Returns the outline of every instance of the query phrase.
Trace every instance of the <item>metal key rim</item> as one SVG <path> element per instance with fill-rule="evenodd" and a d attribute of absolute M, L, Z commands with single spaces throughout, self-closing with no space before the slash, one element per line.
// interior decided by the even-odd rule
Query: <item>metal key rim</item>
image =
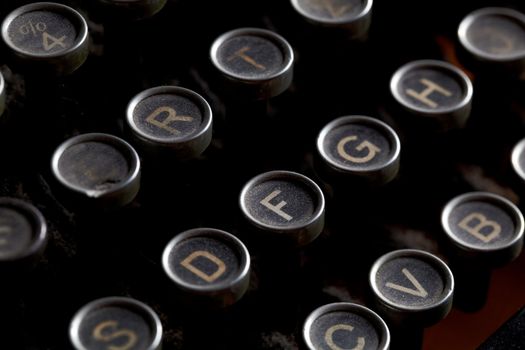
<path fill-rule="evenodd" d="M 74 316 L 71 322 L 69 333 L 70 339 L 77 350 L 90 350 L 83 345 L 80 339 L 80 326 L 87 315 L 94 310 L 101 309 L 108 306 L 113 307 L 121 307 L 125 309 L 130 309 L 137 312 L 147 323 L 153 335 L 151 345 L 145 350 L 159 350 L 161 347 L 163 332 L 162 324 L 159 317 L 151 307 L 140 301 L 129 297 L 112 296 L 98 299 L 90 302 L 82 307 Z"/>
<path fill-rule="evenodd" d="M 0 118 L 3 113 L 5 109 L 6 100 L 7 96 L 6 91 L 6 85 L 5 80 L 2 73 L 0 71 Z"/>
<path fill-rule="evenodd" d="M 320 187 L 311 179 L 301 174 L 295 172 L 282 170 L 275 170 L 260 174 L 250 180 L 243 188 L 239 198 L 239 202 L 243 215 L 258 227 L 276 233 L 293 234 L 299 231 L 307 230 L 308 241 L 315 239 L 322 231 L 324 224 L 325 201 L 323 193 Z M 249 191 L 256 186 L 269 180 L 273 179 L 297 181 L 298 180 L 309 189 L 315 196 L 317 207 L 311 218 L 306 222 L 285 227 L 281 226 L 275 226 L 262 222 L 252 214 L 246 204 L 246 199 Z"/>
<path fill-rule="evenodd" d="M 415 249 L 398 249 L 385 254 L 375 261 L 371 268 L 369 276 L 369 283 L 374 293 L 382 304 L 389 309 L 399 311 L 414 313 L 437 310 L 443 308 L 447 314 L 452 305 L 452 299 L 455 285 L 452 272 L 446 263 L 436 256 L 426 251 Z M 443 291 L 441 295 L 441 299 L 438 303 L 425 306 L 414 306 L 400 305 L 385 297 L 379 288 L 376 282 L 376 277 L 379 270 L 384 264 L 392 260 L 403 257 L 418 258 L 436 269 L 443 279 Z"/>
<path fill-rule="evenodd" d="M 473 85 L 470 79 L 462 70 L 451 64 L 445 61 L 427 59 L 410 62 L 400 67 L 393 75 L 390 82 L 390 90 L 396 101 L 408 110 L 412 110 L 424 116 L 440 116 L 444 118 L 449 118 L 449 113 L 458 111 L 466 107 L 471 103 L 473 95 Z M 455 79 L 461 87 L 463 91 L 463 96 L 459 104 L 445 108 L 438 108 L 434 111 L 411 104 L 407 100 L 399 91 L 399 86 L 406 73 L 419 68 L 437 69 L 443 71 L 450 71 L 457 75 L 457 79 Z"/>
<path fill-rule="evenodd" d="M 357 115 L 348 115 L 333 120 L 323 127 L 317 138 L 317 149 L 323 158 L 328 161 L 333 168 L 343 171 L 350 171 L 353 173 L 367 173 L 390 168 L 395 166 L 399 162 L 401 145 L 399 138 L 394 130 L 387 124 L 377 119 L 365 116 Z M 326 149 L 323 145 L 328 134 L 333 130 L 340 126 L 348 125 L 349 124 L 353 124 L 369 126 L 377 129 L 381 128 L 384 130 L 379 130 L 382 135 L 387 139 L 392 149 L 390 159 L 384 164 L 380 164 L 375 166 L 364 168 L 351 168 L 342 166 L 341 164 L 333 160 L 333 157 L 328 154 Z"/>
<path fill-rule="evenodd" d="M 458 37 L 462 45 L 471 53 L 481 58 L 494 61 L 505 62 L 520 60 L 525 58 L 525 49 L 503 58 L 501 55 L 495 55 L 479 49 L 468 40 L 468 36 L 467 34 L 472 24 L 479 18 L 483 16 L 493 16 L 506 17 L 516 22 L 525 29 L 525 15 L 511 8 L 495 7 L 486 7 L 474 11 L 467 15 L 461 22 L 458 29 Z"/>
<path fill-rule="evenodd" d="M 294 60 L 294 55 L 293 50 L 289 43 L 280 35 L 272 31 L 260 28 L 247 27 L 232 30 L 220 35 L 213 43 L 210 50 L 210 55 L 213 65 L 226 76 L 233 78 L 237 80 L 249 83 L 266 82 L 270 81 L 290 73 Z M 280 70 L 264 78 L 257 77 L 253 78 L 234 73 L 224 68 L 219 61 L 218 52 L 222 45 L 228 40 L 240 36 L 251 36 L 249 35 L 266 39 L 271 42 L 279 48 L 283 56 L 284 62 Z"/>
<path fill-rule="evenodd" d="M 363 0 L 364 5 L 361 11 L 355 16 L 349 19 L 329 19 L 320 17 L 306 11 L 299 4 L 299 0 L 291 0 L 292 5 L 301 15 L 307 19 L 319 22 L 324 24 L 331 25 L 338 25 L 345 24 L 356 23 L 362 20 L 371 13 L 372 8 L 373 4 L 373 0 Z"/>
<path fill-rule="evenodd" d="M 380 340 L 377 350 L 388 350 L 390 345 L 390 332 L 388 327 L 384 320 L 374 311 L 362 305 L 348 302 L 337 302 L 335 303 L 325 304 L 312 311 L 307 318 L 303 326 L 302 331 L 303 339 L 309 349 L 316 349 L 310 336 L 310 330 L 314 322 L 320 317 L 333 312 L 345 312 L 345 311 L 356 314 L 366 319 L 375 329 L 379 335 L 383 335 Z"/>
<path fill-rule="evenodd" d="M 31 243 L 22 255 L 10 256 L 6 258 L 1 258 L 0 261 L 16 261 L 24 259 L 38 253 L 44 249 L 47 243 L 48 237 L 46 220 L 41 212 L 32 204 L 18 198 L 6 197 L 0 197 L 0 207 L 4 207 L 9 208 L 23 215 L 29 220 L 32 230 L 33 230 Z"/>
<path fill-rule="evenodd" d="M 248 287 L 246 283 L 250 273 L 251 260 L 249 252 L 247 248 L 242 241 L 233 235 L 225 231 L 213 228 L 196 228 L 182 232 L 178 234 L 170 240 L 164 249 L 162 256 L 162 262 L 163 268 L 169 278 L 175 282 L 179 288 L 189 292 L 202 294 L 227 292 L 240 286 Z M 228 245 L 240 259 L 238 275 L 233 279 L 210 285 L 198 285 L 187 282 L 178 276 L 173 270 L 170 265 L 170 256 L 176 246 L 186 240 L 199 237 L 207 237 L 221 241 Z"/>
<path fill-rule="evenodd" d="M 147 141 L 153 141 L 164 146 L 183 143 L 188 141 L 201 139 L 211 130 L 212 120 L 212 111 L 210 106 L 206 100 L 199 94 L 189 89 L 177 86 L 160 86 L 147 89 L 134 96 L 128 104 L 126 112 L 126 119 L 127 123 L 138 136 Z M 136 107 L 143 101 L 148 98 L 162 94 L 171 94 L 187 98 L 193 102 L 198 107 L 202 114 L 202 120 L 198 132 L 196 132 L 174 140 L 169 140 L 165 138 L 156 137 L 146 133 L 138 127 L 134 119 L 134 112 Z"/>
<path fill-rule="evenodd" d="M 520 157 L 524 154 L 525 150 L 525 137 L 524 139 L 520 140 L 514 147 L 511 154 L 511 162 L 515 172 L 517 173 L 522 180 L 525 180 L 525 168 L 523 168 L 520 164 Z"/>
<path fill-rule="evenodd" d="M 479 191 L 481 192 L 470 192 L 457 196 L 447 203 L 442 212 L 441 219 L 441 223 L 448 238 L 458 247 L 463 250 L 470 251 L 484 251 L 488 252 L 493 251 L 503 251 L 516 245 L 524 236 L 525 223 L 523 215 L 516 205 L 507 199 L 493 193 Z M 496 248 L 490 247 L 482 247 L 478 245 L 474 245 L 459 239 L 450 226 L 449 220 L 448 219 L 455 208 L 462 204 L 476 201 L 487 203 L 498 203 L 498 208 L 502 210 L 509 215 L 515 226 L 515 235 L 513 239 L 505 244 L 501 245 Z"/>
<path fill-rule="evenodd" d="M 43 60 L 51 58 L 59 58 L 74 54 L 82 48 L 83 46 L 88 44 L 88 28 L 87 23 L 81 14 L 73 8 L 62 4 L 49 2 L 39 2 L 22 6 L 11 12 L 4 20 L 2 26 L 2 35 L 6 44 L 15 52 L 24 56 L 30 56 L 32 59 Z M 9 34 L 9 28 L 12 22 L 20 16 L 33 11 L 44 11 L 46 10 L 54 10 L 63 15 L 72 22 L 75 27 L 79 31 L 75 40 L 75 45 L 63 51 L 47 54 L 35 53 L 24 50 L 16 46 L 11 40 Z"/>
<path fill-rule="evenodd" d="M 53 173 L 62 185 L 75 192 L 84 194 L 91 198 L 101 198 L 123 192 L 129 187 L 133 186 L 140 179 L 140 160 L 138 155 L 131 145 L 122 139 L 113 135 L 101 133 L 88 133 L 75 136 L 65 141 L 57 147 L 53 155 L 51 163 Z M 113 147 L 122 152 L 127 161 L 130 168 L 126 180 L 116 185 L 110 190 L 93 190 L 84 188 L 68 181 L 61 173 L 59 167 L 59 161 L 66 150 L 73 146 L 86 142 L 99 142 Z"/>

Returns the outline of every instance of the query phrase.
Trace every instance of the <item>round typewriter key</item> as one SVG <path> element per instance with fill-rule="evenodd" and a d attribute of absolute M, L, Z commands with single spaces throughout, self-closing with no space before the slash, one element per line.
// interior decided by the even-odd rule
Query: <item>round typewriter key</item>
<path fill-rule="evenodd" d="M 138 147 L 149 153 L 164 152 L 169 153 L 179 159 L 193 158 L 201 154 L 210 144 L 212 136 L 212 111 L 206 100 L 195 92 L 181 87 L 171 86 L 163 86 L 149 89 L 140 93 L 132 99 L 128 106 L 126 122 Z"/>
<path fill-rule="evenodd" d="M 271 171 L 259 175 L 249 181 L 242 190 L 240 196 L 240 206 L 243 214 L 253 226 L 265 232 L 269 232 L 290 240 L 297 245 L 303 245 L 311 242 L 322 232 L 324 225 L 325 202 L 323 193 L 317 184 L 305 176 L 298 173 L 286 171 Z"/>
<path fill-rule="evenodd" d="M 113 135 L 97 133 L 77 135 L 67 140 L 57 148 L 52 158 L 52 171 L 59 183 L 79 202 L 88 206 L 110 209 L 123 206 L 131 202 L 139 191 L 140 183 L 140 160 L 134 149 L 123 140 Z"/>
<path fill-rule="evenodd" d="M 521 252 L 523 244 L 524 219 L 518 208 L 508 200 L 495 194 L 483 192 L 471 192 L 453 198 L 445 207 L 442 213 L 442 224 L 451 249 L 451 266 L 457 278 L 455 305 L 460 309 L 467 312 L 477 311 L 485 304 L 489 288 L 492 268 L 504 265 L 515 259 Z"/>
<path fill-rule="evenodd" d="M 288 42 L 281 36 L 271 31 L 257 28 L 239 28 L 225 33 L 216 39 L 211 47 L 210 54 L 213 65 L 222 73 L 229 85 L 232 95 L 240 95 L 252 100 L 264 100 L 279 95 L 289 87 L 293 78 L 294 53 Z"/>
<path fill-rule="evenodd" d="M 156 313 L 147 305 L 137 300 L 126 297 L 107 297 L 92 301 L 80 309 L 75 315 L 70 326 L 70 339 L 76 350 L 84 350 L 129 349 L 157 350 L 161 349 L 162 337 L 162 324 Z"/>
<path fill-rule="evenodd" d="M 434 255 L 420 250 L 402 249 L 385 254 L 376 261 L 371 268 L 369 281 L 379 310 L 388 320 L 392 320 L 396 324 L 407 324 L 425 327 L 433 324 L 445 317 L 451 309 L 454 286 L 454 279 L 451 271 L 445 263 Z"/>
<path fill-rule="evenodd" d="M 225 307 L 235 303 L 243 296 L 248 287 L 250 276 L 250 256 L 244 244 L 234 236 L 224 231 L 210 228 L 198 228 L 183 232 L 175 236 L 167 245 L 163 253 L 162 261 L 165 272 L 179 290 L 189 299 L 191 304 L 207 308 Z"/>
<path fill-rule="evenodd" d="M 29 4 L 18 8 L 9 14 L 5 19 L 2 25 L 2 37 L 16 60 L 27 69 L 57 75 L 65 75 L 71 73 L 81 66 L 88 57 L 88 29 L 87 24 L 82 15 L 75 10 L 65 5 L 47 2 Z"/>
<path fill-rule="evenodd" d="M 501 68 L 516 75 L 518 77 L 525 73 L 525 15 L 515 10 L 509 8 L 489 7 L 476 10 L 465 17 L 459 26 L 458 33 L 459 40 L 463 47 L 474 59 L 488 67 Z"/>
<path fill-rule="evenodd" d="M 459 128 L 464 126 L 470 114 L 473 91 L 472 81 L 461 70 L 446 62 L 434 60 L 420 60 L 408 63 L 397 70 L 392 77 L 390 84 L 390 90 L 396 102 L 406 111 L 417 118 L 419 122 L 423 122 L 430 128 L 436 130 L 446 130 L 454 128 Z"/>
<path fill-rule="evenodd" d="M 373 311 L 363 306 L 351 303 L 342 302 L 324 305 L 313 311 L 307 318 L 303 327 L 303 337 L 307 348 L 312 350 L 323 349 L 351 349 L 374 350 L 388 350 L 390 343 L 390 335 L 389 330 L 385 322 Z"/>
<path fill-rule="evenodd" d="M 0 197 L 0 265 L 24 261 L 34 262 L 42 253 L 45 247 L 48 238 L 47 231 L 47 226 L 44 217 L 37 208 L 30 204 L 19 199 L 4 197 Z"/>
<path fill-rule="evenodd" d="M 346 179 L 351 177 L 363 179 L 368 183 L 383 184 L 392 180 L 397 174 L 399 168 L 400 150 L 400 141 L 394 130 L 386 124 L 376 119 L 364 116 L 345 116 L 333 120 L 322 129 L 317 139 L 317 151 L 322 159 L 322 164 L 326 166 L 327 170 L 332 176 Z"/>
<path fill-rule="evenodd" d="M 114 18 L 129 20 L 138 20 L 151 17 L 160 11 L 166 4 L 167 0 L 98 0 L 101 5 L 105 7 L 104 10 L 109 13 L 106 14 L 108 18 L 114 16 Z"/>
<path fill-rule="evenodd" d="M 520 254 L 523 244 L 524 220 L 522 213 L 512 202 L 498 195 L 485 192 L 473 192 L 454 197 L 445 207 L 442 213 L 442 225 L 448 238 L 460 254 L 473 259 L 479 264 L 491 266 L 503 265 L 513 260 Z"/>
<path fill-rule="evenodd" d="M 330 27 L 337 27 L 345 30 L 351 38 L 355 38 L 362 37 L 367 33 L 370 26 L 373 0 L 335 0 L 337 1 L 325 0 L 321 1 L 317 0 L 291 0 L 291 3 L 295 10 L 309 22 L 315 25 Z"/>

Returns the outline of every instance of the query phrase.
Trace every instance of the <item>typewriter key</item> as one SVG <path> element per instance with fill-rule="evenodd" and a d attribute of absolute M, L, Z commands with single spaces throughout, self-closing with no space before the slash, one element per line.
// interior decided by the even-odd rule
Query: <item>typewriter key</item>
<path fill-rule="evenodd" d="M 294 53 L 290 45 L 284 38 L 272 31 L 256 28 L 241 28 L 224 33 L 215 40 L 210 49 L 211 60 L 216 69 L 223 75 L 225 83 L 228 87 L 227 92 L 233 96 L 241 97 L 252 100 L 264 100 L 279 95 L 289 87 L 293 78 Z"/>
<path fill-rule="evenodd" d="M 166 4 L 167 0 L 97 0 L 103 8 L 104 14 L 102 14 L 108 18 L 112 18 L 122 20 L 139 20 L 151 17 L 160 11 Z"/>
<path fill-rule="evenodd" d="M 137 300 L 127 297 L 107 297 L 92 301 L 80 309 L 75 315 L 70 325 L 69 334 L 72 343 L 76 350 L 134 349 L 155 350 L 161 349 L 163 332 L 161 321 L 155 312 L 147 305 Z"/>
<path fill-rule="evenodd" d="M 337 181 L 346 181 L 353 178 L 360 183 L 377 184 L 384 184 L 394 179 L 398 172 L 400 156 L 400 141 L 395 131 L 386 124 L 376 119 L 364 116 L 345 116 L 333 120 L 322 129 L 317 138 L 317 151 L 320 157 L 322 170 L 328 178 L 333 178 Z"/>
<path fill-rule="evenodd" d="M 324 27 L 337 28 L 345 31 L 346 35 L 350 38 L 360 38 L 366 36 L 370 26 L 372 14 L 372 0 L 340 0 L 336 1 L 326 0 L 321 1 L 315 0 L 291 0 L 291 3 L 295 10 L 306 20 L 314 25 Z"/>
<path fill-rule="evenodd" d="M 293 79 L 294 53 L 288 42 L 276 32 L 264 29 L 243 27 L 224 33 L 214 40 L 210 48 L 210 65 L 212 81 L 212 90 L 216 90 L 224 102 L 224 123 L 218 125 L 225 125 L 225 148 L 233 158 L 242 158 L 244 165 L 238 170 L 247 173 L 253 173 L 257 167 L 256 162 L 279 145 L 278 137 L 284 137 L 279 133 L 271 122 L 277 104 L 284 99 L 275 97 L 282 97 L 291 84 Z M 272 143 L 267 142 L 269 134 L 276 138 L 276 142 Z M 250 157 L 243 156 L 247 149 L 250 153 Z"/>
<path fill-rule="evenodd" d="M 407 348 L 420 349 L 423 333 L 423 328 L 435 324 L 446 316 L 451 311 L 454 288 L 454 278 L 450 269 L 443 261 L 434 255 L 425 251 L 410 249 L 401 249 L 386 254 L 377 259 L 370 270 L 369 281 L 372 290 L 373 300 L 379 313 L 391 327 L 391 331 L 396 348 Z M 404 347 L 400 346 L 403 341 Z"/>
<path fill-rule="evenodd" d="M 188 230 L 177 235 L 165 246 L 162 258 L 163 269 L 190 307 L 195 307 L 199 309 L 215 309 L 230 306 L 239 300 L 247 290 L 250 277 L 250 256 L 244 244 L 234 236 L 224 231 L 210 228 L 200 228 Z"/>
<path fill-rule="evenodd" d="M 185 159 L 197 157 L 207 148 L 211 141 L 212 135 L 212 110 L 205 99 L 191 90 L 174 86 L 162 86 L 148 89 L 135 96 L 128 105 L 127 112 L 126 124 L 132 135 L 134 144 L 148 155 L 159 154 L 173 155 L 177 159 Z"/>
<path fill-rule="evenodd" d="M 15 63 L 19 63 L 24 70 L 59 76 L 70 74 L 81 66 L 87 58 L 89 53 L 88 42 L 88 26 L 82 15 L 75 10 L 65 5 L 48 2 L 30 4 L 17 8 L 6 17 L 2 25 L 2 37 L 13 57 Z"/>
<path fill-rule="evenodd" d="M 38 209 L 29 203 L 16 198 L 0 197 L 0 266 L 10 268 L 15 265 L 18 266 L 30 267 L 40 257 L 44 250 L 48 239 L 46 222 L 43 216 Z"/>
<path fill-rule="evenodd" d="M 464 126 L 470 114 L 473 91 L 473 86 L 468 76 L 459 69 L 445 61 L 427 60 L 421 60 L 408 63 L 397 70 L 392 77 L 390 83 L 390 91 L 397 105 L 411 116 L 410 121 L 434 131 L 443 131 Z M 402 120 L 406 123 L 409 121 Z"/>
<path fill-rule="evenodd" d="M 140 183 L 140 160 L 135 150 L 125 141 L 113 135 L 97 133 L 77 135 L 65 141 L 55 151 L 52 158 L 52 171 L 70 201 L 75 201 L 74 205 L 105 209 L 114 209 L 125 205 L 132 201 L 139 191 Z"/>
<path fill-rule="evenodd" d="M 243 214 L 250 224 L 262 232 L 271 234 L 275 237 L 289 242 L 293 245 L 300 246 L 310 243 L 321 233 L 324 227 L 325 203 L 324 196 L 317 184 L 305 176 L 298 173 L 287 171 L 271 171 L 259 175 L 250 180 L 243 188 L 240 195 L 240 206 Z"/>
<path fill-rule="evenodd" d="M 523 246 L 524 218 L 519 209 L 507 199 L 495 194 L 484 192 L 471 192 L 456 197 L 447 203 L 442 213 L 441 222 L 452 252 L 451 265 L 457 280 L 456 305 L 465 311 L 475 311 L 482 307 L 485 303 L 490 281 L 490 272 L 492 268 L 502 266 L 509 263 L 519 256 Z"/>
<path fill-rule="evenodd" d="M 525 79 L 525 14 L 509 8 L 491 7 L 476 10 L 467 15 L 460 24 L 458 30 L 458 35 L 460 43 L 479 68 L 484 68 L 494 72 L 505 72 L 509 75 L 518 78 Z"/>
<path fill-rule="evenodd" d="M 307 348 L 312 350 L 323 349 L 355 349 L 388 350 L 390 343 L 390 332 L 385 322 L 374 312 L 366 307 L 352 303 L 341 302 L 323 305 L 312 312 L 307 318 L 303 326 L 303 338 Z"/>

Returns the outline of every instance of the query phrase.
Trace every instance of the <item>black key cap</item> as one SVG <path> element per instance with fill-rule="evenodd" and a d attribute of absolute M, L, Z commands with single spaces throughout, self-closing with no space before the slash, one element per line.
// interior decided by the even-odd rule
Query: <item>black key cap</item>
<path fill-rule="evenodd" d="M 470 114 L 473 91 L 473 87 L 469 77 L 458 68 L 447 62 L 434 60 L 421 60 L 408 63 L 397 70 L 391 78 L 390 89 L 399 110 L 406 112 L 398 117 L 400 123 L 417 130 L 421 126 L 433 131 L 440 131 L 464 127 Z"/>
<path fill-rule="evenodd" d="M 85 61 L 89 55 L 88 38 L 88 27 L 86 21 L 80 13 L 68 6 L 56 3 L 44 2 L 25 5 L 11 12 L 5 19 L 2 25 L 2 38 L 9 48 L 15 63 L 20 64 L 25 71 L 33 71 L 41 73 L 60 76 L 70 74 L 79 68 Z"/>
<path fill-rule="evenodd" d="M 223 99 L 225 110 L 224 126 L 225 132 L 225 146 L 230 155 L 235 158 L 242 157 L 243 150 L 250 149 L 251 157 L 245 158 L 245 164 L 241 170 L 246 170 L 249 174 L 257 168 L 257 159 L 261 158 L 268 151 L 268 147 L 278 147 L 278 143 L 269 145 L 266 141 L 269 133 L 273 134 L 276 138 L 283 137 L 270 124 L 272 106 L 278 96 L 284 95 L 292 83 L 295 57 L 293 50 L 285 38 L 273 31 L 261 28 L 243 27 L 223 33 L 214 40 L 209 51 L 211 66 L 212 89 Z"/>
<path fill-rule="evenodd" d="M 296 11 L 307 21 L 316 26 L 333 29 L 337 29 L 343 35 L 350 39 L 361 39 L 366 37 L 371 23 L 372 13 L 372 0 L 339 0 L 335 1 L 329 0 L 291 0 L 291 3 Z"/>
<path fill-rule="evenodd" d="M 173 157 L 179 160 L 198 157 L 209 145 L 212 138 L 212 111 L 206 100 L 194 91 L 185 88 L 173 86 L 164 86 L 147 89 L 135 96 L 128 105 L 126 119 L 126 125 L 137 148 L 147 156 L 156 157 Z"/>
<path fill-rule="evenodd" d="M 458 29 L 458 35 L 460 43 L 468 55 L 467 62 L 472 62 L 473 67 L 481 74 L 502 74 L 514 79 L 525 79 L 525 15 L 515 9 L 500 7 L 488 7 L 475 10 L 466 16 L 461 22 Z"/>
<path fill-rule="evenodd" d="M 69 335 L 71 342 L 76 350 L 130 349 L 160 350 L 162 345 L 163 330 L 161 321 L 153 309 L 140 301 L 127 297 L 106 297 L 89 302 L 75 314 L 70 325 Z"/>
<path fill-rule="evenodd" d="M 388 327 L 381 317 L 367 307 L 358 304 L 342 302 L 323 305 L 312 312 L 307 318 L 304 323 L 302 332 L 304 341 L 307 348 L 311 350 L 326 349 L 346 349 L 379 350 L 388 350 L 390 346 L 390 333 Z"/>
<path fill-rule="evenodd" d="M 74 206 L 104 209 L 109 210 L 118 208 L 130 203 L 138 193 L 140 186 L 140 161 L 137 153 L 127 142 L 113 135 L 97 133 L 90 133 L 76 136 L 65 141 L 55 150 L 52 159 L 52 172 L 58 184 L 57 189 L 61 191 L 64 199 Z"/>
<path fill-rule="evenodd" d="M 250 256 L 246 247 L 240 240 L 231 234 L 221 230 L 209 228 L 198 228 L 179 233 L 166 246 L 163 253 L 162 260 L 164 271 L 173 283 L 177 290 L 173 295 L 174 300 L 179 297 L 183 299 L 173 302 L 180 306 L 199 309 L 213 309 L 222 308 L 232 305 L 242 298 L 248 287 L 250 278 Z"/>
<path fill-rule="evenodd" d="M 288 42 L 280 35 L 272 31 L 259 28 L 241 28 L 224 33 L 215 40 L 210 49 L 211 60 L 217 70 L 223 75 L 223 79 L 226 86 L 226 93 L 243 99 L 254 100 L 264 100 L 279 95 L 289 87 L 293 78 L 294 53 Z"/>
<path fill-rule="evenodd" d="M 330 183 L 335 182 L 339 184 L 344 183 L 348 186 L 360 186 L 364 184 L 371 185 L 381 185 L 392 181 L 397 175 L 399 169 L 401 144 L 395 131 L 385 123 L 373 118 L 364 116 L 344 116 L 334 120 L 324 127 L 319 134 L 317 140 L 317 151 L 320 156 L 320 169 Z"/>
<path fill-rule="evenodd" d="M 370 271 L 369 280 L 373 295 L 373 301 L 380 315 L 384 317 L 392 332 L 392 341 L 394 349 L 420 349 L 423 336 L 423 329 L 445 318 L 451 309 L 454 290 L 454 278 L 451 271 L 445 263 L 436 256 L 425 251 L 409 249 L 403 249 L 390 252 L 377 259 Z"/>
<path fill-rule="evenodd" d="M 307 177 L 298 173 L 286 171 L 272 171 L 258 175 L 250 180 L 243 188 L 240 195 L 240 205 L 243 215 L 252 226 L 269 239 L 276 239 L 287 245 L 298 246 L 306 245 L 316 239 L 324 228 L 325 206 L 324 196 L 317 184 Z"/>
<path fill-rule="evenodd" d="M 0 265 L 5 273 L 8 269 L 14 273 L 32 267 L 40 258 L 46 246 L 48 238 L 47 227 L 46 221 L 40 211 L 33 205 L 25 201 L 16 198 L 0 197 Z"/>
<path fill-rule="evenodd" d="M 523 246 L 524 220 L 522 213 L 512 202 L 496 194 L 481 192 L 471 192 L 453 198 L 444 208 L 442 214 L 442 225 L 451 248 L 451 266 L 457 279 L 455 305 L 465 311 L 475 311 L 480 309 L 485 303 L 490 281 L 490 273 L 491 269 L 505 265 L 517 258 L 521 252 Z"/>
<path fill-rule="evenodd" d="M 324 229 L 325 215 L 325 201 L 323 193 L 314 181 L 299 173 L 287 171 L 270 171 L 256 176 L 245 184 L 239 197 L 239 202 L 243 219 L 245 239 L 254 255 L 254 273 L 258 286 L 255 296 L 258 301 L 254 302 L 258 308 L 255 312 L 262 315 L 266 324 L 273 314 L 281 312 L 287 315 L 271 322 L 275 328 L 283 332 L 289 332 L 297 321 L 293 316 L 297 313 L 297 302 L 308 285 L 312 283 L 306 274 L 302 275 L 302 254 L 320 235 Z M 264 300 L 273 300 L 270 305 L 265 305 Z"/>

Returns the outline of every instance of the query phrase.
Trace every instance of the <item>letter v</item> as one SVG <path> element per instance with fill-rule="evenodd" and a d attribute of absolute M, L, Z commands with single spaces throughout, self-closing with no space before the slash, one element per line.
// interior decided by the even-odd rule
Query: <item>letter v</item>
<path fill-rule="evenodd" d="M 428 294 L 426 290 L 425 290 L 414 276 L 405 268 L 403 268 L 402 273 L 406 276 L 416 289 L 413 289 L 402 286 L 399 285 L 394 283 L 388 282 L 386 284 L 387 287 L 398 290 L 402 292 L 425 298 Z"/>

